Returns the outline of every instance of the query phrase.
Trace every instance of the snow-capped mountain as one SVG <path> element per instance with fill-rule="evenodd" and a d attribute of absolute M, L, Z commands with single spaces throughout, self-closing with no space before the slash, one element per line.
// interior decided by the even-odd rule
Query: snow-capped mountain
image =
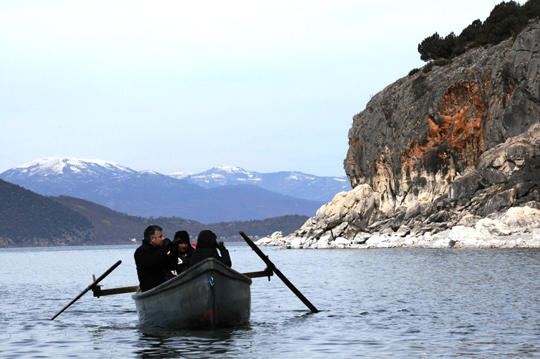
<path fill-rule="evenodd" d="M 210 188 L 227 185 L 247 184 L 258 185 L 261 181 L 260 174 L 253 172 L 249 172 L 239 167 L 227 166 L 223 166 L 219 167 L 215 167 L 206 171 L 194 174 L 180 172 L 169 174 L 173 177 L 182 179 L 186 179 L 203 187 Z"/>
<path fill-rule="evenodd" d="M 83 184 L 104 181 L 113 181 L 126 176 L 134 175 L 138 172 L 112 162 L 97 160 L 88 160 L 69 157 L 50 157 L 32 161 L 17 167 L 8 170 L 0 174 L 0 178 L 12 183 L 14 183 L 43 195 L 71 195 L 73 189 L 79 187 Z"/>
<path fill-rule="evenodd" d="M 2 179 L 43 195 L 54 196 L 64 195 L 84 199 L 127 214 L 147 217 L 152 216 L 175 216 L 206 223 L 269 218 L 292 214 L 313 216 L 324 201 L 308 200 L 273 192 L 254 185 L 219 186 L 212 188 L 204 188 L 185 179 L 181 179 L 151 171 L 136 171 L 112 162 L 61 157 L 37 160 L 8 170 L 0 174 Z"/>
<path fill-rule="evenodd" d="M 50 157 L 32 161 L 4 172 L 3 175 L 9 176 L 10 173 L 31 176 L 37 175 L 40 176 L 79 176 L 89 179 L 93 179 L 102 177 L 118 176 L 135 173 L 136 171 L 109 161 L 80 159 L 71 157 Z"/>
<path fill-rule="evenodd" d="M 179 179 L 183 179 L 205 188 L 213 188 L 221 186 L 244 184 L 254 185 L 265 189 L 271 191 L 299 198 L 310 200 L 328 202 L 338 193 L 342 191 L 349 191 L 351 187 L 346 177 L 322 177 L 294 171 L 287 171 L 272 173 L 262 173 L 247 171 L 239 167 L 227 166 L 213 168 L 203 172 L 192 174 L 179 172 L 170 174 L 171 176 Z"/>

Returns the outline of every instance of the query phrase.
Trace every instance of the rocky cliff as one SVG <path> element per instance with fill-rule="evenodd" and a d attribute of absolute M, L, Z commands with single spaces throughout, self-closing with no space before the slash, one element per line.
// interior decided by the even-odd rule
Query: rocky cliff
<path fill-rule="evenodd" d="M 294 234 L 271 243 L 303 248 L 363 246 L 389 246 L 403 245 L 444 246 L 467 245 L 462 231 L 458 239 L 451 237 L 462 227 L 476 231 L 467 234 L 485 239 L 500 235 L 511 236 L 527 231 L 540 238 L 537 229 L 540 225 L 540 126 L 540 121 L 540 22 L 532 22 L 517 36 L 492 47 L 472 49 L 444 66 L 429 64 L 390 85 L 371 99 L 365 110 L 353 117 L 353 124 L 349 132 L 349 149 L 344 162 L 344 168 L 353 188 L 349 193 L 342 192 L 324 206 Z M 517 224 L 516 216 L 528 216 L 527 225 Z M 515 218 L 513 223 L 505 222 L 509 217 Z M 486 218 L 494 222 L 486 225 Z"/>

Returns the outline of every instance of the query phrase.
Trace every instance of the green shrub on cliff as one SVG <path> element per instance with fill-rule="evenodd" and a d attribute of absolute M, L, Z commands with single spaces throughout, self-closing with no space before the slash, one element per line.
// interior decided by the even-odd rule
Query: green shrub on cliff
<path fill-rule="evenodd" d="M 450 58 L 455 45 L 456 40 L 456 36 L 452 33 L 451 33 L 443 39 L 437 32 L 431 36 L 425 39 L 418 46 L 418 50 L 421 55 L 421 59 L 425 61 L 442 58 Z"/>
<path fill-rule="evenodd" d="M 453 32 L 443 38 L 437 32 L 423 40 L 418 46 L 418 50 L 420 57 L 423 61 L 428 61 L 440 59 L 450 59 L 463 53 L 469 49 L 480 46 L 497 44 L 510 37 L 515 36 L 522 30 L 529 20 L 540 16 L 540 0 L 528 0 L 525 4 L 521 5 L 514 1 L 502 2 L 494 7 L 489 16 L 483 23 L 479 19 L 475 20 L 461 32 L 460 36 L 456 36 Z"/>

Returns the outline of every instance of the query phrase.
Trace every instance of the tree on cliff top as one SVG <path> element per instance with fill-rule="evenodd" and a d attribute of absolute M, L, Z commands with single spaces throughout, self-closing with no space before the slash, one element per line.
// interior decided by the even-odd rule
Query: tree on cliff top
<path fill-rule="evenodd" d="M 514 1 L 502 2 L 494 7 L 489 16 L 483 23 L 479 19 L 475 20 L 456 37 L 453 32 L 443 38 L 436 32 L 436 33 L 424 39 L 417 47 L 423 61 L 428 61 L 440 59 L 450 59 L 463 53 L 469 49 L 490 44 L 495 45 L 512 36 L 516 36 L 524 27 L 530 19 L 538 18 L 540 15 L 540 0 L 528 0 L 523 6 Z"/>

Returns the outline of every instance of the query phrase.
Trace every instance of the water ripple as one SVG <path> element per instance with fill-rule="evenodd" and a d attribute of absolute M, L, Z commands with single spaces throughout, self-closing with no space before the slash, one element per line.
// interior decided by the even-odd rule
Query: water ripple
<path fill-rule="evenodd" d="M 53 321 L 49 319 L 88 285 L 92 274 L 100 274 L 120 258 L 124 263 L 104 281 L 104 288 L 137 284 L 132 256 L 134 246 L 102 247 L 9 250 L 0 252 L 0 274 L 3 281 L 0 308 L 0 358 L 112 358 L 302 358 L 452 358 L 465 357 L 488 358 L 530 358 L 540 356 L 540 275 L 540 251 L 523 249 L 509 250 L 455 250 L 392 249 L 348 251 L 330 250 L 279 250 L 275 248 L 263 248 L 279 268 L 321 312 L 314 314 L 276 277 L 271 280 L 255 279 L 252 286 L 252 319 L 248 326 L 214 331 L 164 330 L 139 327 L 133 301 L 128 295 L 93 298 L 89 293 Z M 262 270 L 263 264 L 250 249 L 232 245 L 231 250 L 236 268 L 241 271 Z M 25 275 L 28 261 L 39 264 L 34 276 Z"/>

